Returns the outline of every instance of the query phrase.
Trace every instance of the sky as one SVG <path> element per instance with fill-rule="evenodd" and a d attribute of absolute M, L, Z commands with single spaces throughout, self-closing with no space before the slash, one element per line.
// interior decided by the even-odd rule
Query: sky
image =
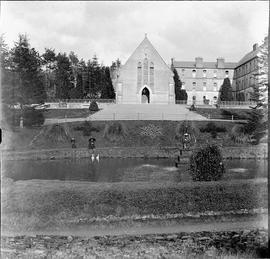
<path fill-rule="evenodd" d="M 9 2 L 1 1 L 1 31 L 9 47 L 13 47 L 18 38 L 19 33 L 27 33 L 31 46 L 38 50 L 41 55 L 46 47 L 55 49 L 56 53 L 73 51 L 77 54 L 79 59 L 89 60 L 96 54 L 100 62 L 105 65 L 109 65 L 118 58 L 124 63 L 144 38 L 146 32 L 149 39 L 168 65 L 171 59 L 186 61 L 191 61 L 198 57 L 202 57 L 206 61 L 215 61 L 217 57 L 224 57 L 227 62 L 238 62 L 247 52 L 251 51 L 253 43 L 261 43 L 268 31 L 269 15 L 269 1 L 176 1 L 164 2 L 156 1 L 146 2 L 126 1 L 120 2 L 72 1 L 29 1 Z"/>

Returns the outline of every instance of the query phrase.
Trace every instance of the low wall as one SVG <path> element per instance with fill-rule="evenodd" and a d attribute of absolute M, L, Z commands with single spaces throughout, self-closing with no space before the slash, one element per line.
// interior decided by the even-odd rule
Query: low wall
<path fill-rule="evenodd" d="M 100 155 L 100 157 L 125 158 L 170 158 L 175 157 L 178 153 L 177 148 L 173 147 L 166 147 L 162 148 L 154 147 L 108 147 L 104 148 L 96 148 L 95 153 Z M 2 160 L 8 160 L 47 159 L 70 159 L 91 158 L 92 151 L 85 148 L 74 149 L 68 148 L 66 149 L 35 150 L 21 152 L 17 151 L 2 151 Z M 225 147 L 221 149 L 224 159 L 267 159 L 268 157 L 267 145 L 259 145 L 261 146 L 243 147 Z M 188 158 L 189 156 L 187 153 L 182 156 Z"/>

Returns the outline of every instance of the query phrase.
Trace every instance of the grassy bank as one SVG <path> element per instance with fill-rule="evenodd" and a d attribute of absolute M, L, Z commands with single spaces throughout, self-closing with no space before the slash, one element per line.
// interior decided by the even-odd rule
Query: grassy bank
<path fill-rule="evenodd" d="M 101 148 L 104 147 L 144 147 L 148 146 L 153 147 L 171 146 L 182 145 L 176 138 L 176 129 L 179 122 L 173 121 L 121 121 L 125 131 L 125 135 L 123 137 L 110 139 L 105 137 L 105 127 L 111 122 L 99 121 L 91 121 L 91 127 L 96 130 L 91 133 L 96 139 L 96 146 Z M 2 147 L 6 149 L 24 150 L 37 149 L 49 149 L 66 148 L 71 147 L 70 138 L 73 137 L 76 139 L 76 144 L 78 148 L 87 147 L 88 144 L 89 134 L 84 134 L 83 130 L 77 130 L 83 127 L 83 123 L 81 122 L 65 123 L 64 126 L 67 130 L 68 134 L 68 140 L 64 141 L 48 141 L 48 134 L 42 134 L 49 130 L 49 126 L 44 126 L 40 128 L 26 129 L 18 129 L 15 131 L 4 131 L 4 142 Z M 204 144 L 207 142 L 216 143 L 225 146 L 242 146 L 244 145 L 234 143 L 230 138 L 229 134 L 235 123 L 230 122 L 214 122 L 218 127 L 222 127 L 226 129 L 226 132 L 220 132 L 217 134 L 217 138 L 212 138 L 210 133 L 200 131 L 199 129 L 205 127 L 208 122 L 206 121 L 196 121 L 192 123 L 199 133 L 197 137 L 197 144 Z M 34 137 L 38 141 L 32 143 Z"/>
<path fill-rule="evenodd" d="M 246 210 L 263 207 L 267 209 L 267 183 L 266 179 L 258 179 L 256 180 L 239 180 L 232 182 L 218 182 L 180 183 L 176 184 L 168 183 L 161 183 L 163 184 L 142 182 L 138 183 L 96 183 L 82 182 L 40 181 L 36 180 L 12 182 L 12 181 L 4 183 L 5 187 L 2 192 L 2 225 L 10 229 L 31 228 L 35 229 L 50 226 L 68 224 L 69 221 L 78 221 L 82 218 L 92 218 L 112 216 L 119 217 L 137 215 L 141 216 L 152 215 L 158 215 L 195 213 L 226 211 Z"/>

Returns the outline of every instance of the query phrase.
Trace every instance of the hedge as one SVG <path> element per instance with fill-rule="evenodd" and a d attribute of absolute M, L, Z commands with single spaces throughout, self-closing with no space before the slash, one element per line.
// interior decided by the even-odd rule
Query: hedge
<path fill-rule="evenodd" d="M 11 197 L 8 192 L 4 193 L 2 208 L 4 213 L 15 213 L 18 211 L 23 214 L 28 215 L 33 214 L 41 216 L 56 216 L 64 211 L 67 217 L 76 216 L 87 215 L 87 217 L 105 217 L 111 215 L 115 216 L 138 215 L 147 215 L 151 214 L 158 215 L 184 213 L 198 213 L 208 211 L 231 211 L 235 210 L 261 208 L 259 207 L 267 208 L 267 183 L 266 179 L 258 179 L 254 180 L 236 180 L 232 182 L 218 181 L 220 182 L 202 182 L 180 183 L 176 184 L 166 183 L 162 184 L 156 183 L 130 183 L 126 182 L 118 183 L 81 183 L 75 182 L 43 181 L 41 185 L 38 181 L 30 181 L 13 183 L 14 186 Z"/>

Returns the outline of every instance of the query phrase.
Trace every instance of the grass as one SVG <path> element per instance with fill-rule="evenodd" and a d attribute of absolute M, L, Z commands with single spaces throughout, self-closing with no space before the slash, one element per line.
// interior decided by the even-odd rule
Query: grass
<path fill-rule="evenodd" d="M 58 118 L 56 119 L 65 118 L 85 118 L 94 113 L 96 112 L 90 112 L 89 109 L 51 109 L 44 112 L 44 114 L 45 118 L 47 119 Z"/>
<path fill-rule="evenodd" d="M 144 146 L 157 147 L 157 148 L 165 146 L 166 147 L 181 145 L 181 144 L 176 138 L 176 128 L 179 122 L 175 121 L 120 121 L 126 132 L 123 137 L 114 139 L 104 138 L 104 130 L 110 122 L 104 121 L 92 121 L 91 124 L 93 128 L 99 129 L 99 131 L 93 132 L 91 133 L 96 139 L 96 147 L 111 147 L 115 146 L 122 147 L 137 147 Z M 44 126 L 40 128 L 26 129 L 19 129 L 14 132 L 5 132 L 7 135 L 7 139 L 2 148 L 6 148 L 19 150 L 36 149 L 44 149 L 67 148 L 71 147 L 71 143 L 67 141 L 66 143 L 60 143 L 56 142 L 52 143 L 46 143 L 46 141 L 39 141 L 45 144 L 39 145 L 35 145 L 29 146 L 33 138 L 39 134 L 39 132 L 49 126 Z M 214 122 L 217 126 L 226 128 L 228 132 L 220 132 L 216 139 L 212 139 L 211 134 L 206 132 L 198 134 L 197 144 L 205 144 L 207 141 L 216 144 L 226 146 L 243 146 L 240 144 L 235 144 L 228 135 L 235 123 L 229 122 Z M 84 136 L 83 131 L 78 131 L 77 129 L 82 126 L 83 122 L 71 122 L 66 124 L 66 126 L 69 130 L 70 136 L 75 138 L 77 147 L 87 147 L 88 143 L 88 136 Z M 194 121 L 193 124 L 198 129 L 206 126 L 207 121 Z M 153 131 L 154 128 L 158 129 L 158 133 Z M 147 128 L 147 134 L 144 134 Z M 7 140 L 10 140 L 8 145 Z M 151 131 L 148 130 L 150 126 Z"/>
<path fill-rule="evenodd" d="M 209 113 L 211 118 L 220 119 L 231 120 L 233 114 L 234 121 L 238 119 L 241 120 L 246 120 L 247 118 L 247 112 L 249 112 L 252 110 L 248 109 L 225 109 L 207 108 L 196 108 L 196 112 L 203 116 L 204 116 L 207 118 L 209 117 Z"/>
<path fill-rule="evenodd" d="M 119 217 L 137 215 L 160 215 L 186 213 L 198 213 L 208 211 L 227 211 L 258 208 L 260 207 L 267 208 L 267 183 L 266 179 L 259 179 L 255 180 L 237 180 L 233 182 L 228 182 L 222 181 L 218 182 L 164 183 L 149 183 L 145 182 L 100 183 L 49 181 L 41 181 L 35 180 L 14 182 L 10 181 L 3 184 L 4 188 L 2 192 L 2 225 L 11 229 L 16 229 L 26 227 L 30 229 L 44 228 L 50 226 L 68 224 L 69 221 L 79 220 L 81 218 L 106 217 L 110 215 Z"/>

